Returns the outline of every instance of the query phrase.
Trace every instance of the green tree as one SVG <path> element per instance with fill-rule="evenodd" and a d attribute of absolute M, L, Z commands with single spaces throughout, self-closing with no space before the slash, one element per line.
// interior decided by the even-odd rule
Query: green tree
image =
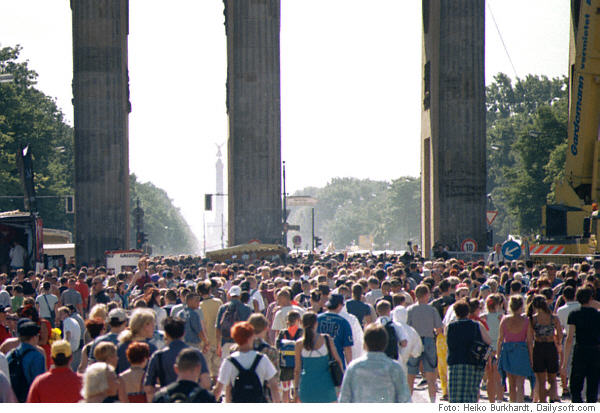
<path fill-rule="evenodd" d="M 153 254 L 158 255 L 187 254 L 196 254 L 199 250 L 198 242 L 179 210 L 174 205 L 166 192 L 150 183 L 139 183 L 135 174 L 130 174 L 130 210 L 134 211 L 138 199 L 144 212 L 144 231 L 148 236 L 149 241 Z M 135 222 L 132 215 L 130 232 L 131 236 L 130 244 L 134 246 L 136 233 Z"/>
<path fill-rule="evenodd" d="M 509 77 L 501 73 L 494 77 L 494 82 L 487 87 L 487 124 L 488 170 L 487 185 L 499 214 L 494 226 L 501 239 L 511 232 L 525 234 L 540 232 L 541 208 L 545 204 L 557 173 L 564 168 L 564 158 L 557 148 L 566 141 L 567 103 L 567 77 L 550 79 L 544 76 L 529 75 L 524 79 L 518 79 L 514 84 Z"/>
<path fill-rule="evenodd" d="M 0 193 L 6 196 L 21 196 L 23 192 L 16 164 L 16 155 L 19 145 L 30 144 L 33 157 L 34 177 L 36 195 L 54 197 L 38 199 L 38 210 L 46 227 L 73 231 L 73 216 L 65 214 L 64 195 L 74 194 L 74 154 L 73 129 L 65 121 L 63 113 L 57 108 L 55 100 L 35 88 L 37 74 L 28 67 L 28 62 L 18 62 L 21 46 L 0 48 L 0 73 L 13 74 L 14 82 L 0 84 Z M 134 175 L 130 175 L 131 206 L 139 197 L 145 210 L 146 232 L 150 234 L 150 242 L 156 253 L 189 253 L 198 251 L 197 241 L 178 209 L 174 207 L 166 192 L 149 183 L 139 183 Z M 0 211 L 23 209 L 23 198 L 0 199 Z M 135 237 L 134 229 L 131 236 Z M 131 245 L 135 245 L 134 238 Z"/>
<path fill-rule="evenodd" d="M 73 129 L 65 123 L 63 114 L 58 108 L 54 100 L 35 88 L 37 73 L 28 68 L 28 62 L 18 62 L 21 46 L 0 48 L 0 72 L 13 74 L 14 82 L 0 84 L 0 191 L 7 196 L 23 194 L 16 162 L 16 154 L 20 145 L 30 144 L 35 174 L 35 187 L 38 198 L 38 208 L 46 226 L 73 230 L 73 216 L 66 215 L 64 209 L 64 195 L 72 194 L 73 180 Z M 1 199 L 0 210 L 23 209 L 23 199 Z M 50 196 L 56 198 L 42 198 Z"/>

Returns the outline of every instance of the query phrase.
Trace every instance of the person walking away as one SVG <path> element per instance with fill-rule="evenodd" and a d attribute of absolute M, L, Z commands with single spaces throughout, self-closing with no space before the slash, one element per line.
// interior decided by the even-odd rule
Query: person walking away
<path fill-rule="evenodd" d="M 36 377 L 32 383 L 27 398 L 27 403 L 78 403 L 81 399 L 82 378 L 79 375 L 71 370 L 69 366 L 71 362 L 72 354 L 70 342 L 66 340 L 59 340 L 52 343 L 51 354 L 54 365 L 51 370 Z"/>
<path fill-rule="evenodd" d="M 198 385 L 205 364 L 202 355 L 198 349 L 192 348 L 185 348 L 178 354 L 173 368 L 177 375 L 177 380 L 164 387 L 153 396 L 152 403 L 173 403 L 177 402 L 184 403 L 216 403 L 214 395 L 209 392 L 204 388 Z"/>
<path fill-rule="evenodd" d="M 209 369 L 213 384 L 216 383 L 216 380 L 221 362 L 221 358 L 217 354 L 217 342 L 216 327 L 218 311 L 223 304 L 221 300 L 215 297 L 211 294 L 211 290 L 213 287 L 211 280 L 207 280 L 198 284 L 197 290 L 203 299 L 200 303 L 200 308 L 202 311 L 205 319 L 204 322 L 205 331 L 209 344 L 208 350 L 204 353 Z M 215 282 L 215 288 L 217 285 L 216 280 Z"/>
<path fill-rule="evenodd" d="M 497 345 L 499 333 L 499 325 L 504 315 L 503 306 L 502 306 L 504 298 L 501 294 L 494 293 L 489 295 L 486 300 L 486 308 L 487 312 L 482 315 L 485 320 L 489 328 L 488 333 L 490 337 L 492 350 L 493 352 L 486 365 L 487 383 L 487 391 L 488 401 L 491 403 L 504 400 L 504 387 L 502 383 L 501 377 L 498 371 L 498 358 Z"/>
<path fill-rule="evenodd" d="M 582 287 L 576 291 L 576 300 L 580 303 L 581 308 L 573 311 L 569 314 L 567 323 L 569 327 L 561 370 L 566 374 L 567 360 L 569 360 L 571 347 L 574 342 L 570 382 L 569 386 L 571 395 L 572 403 L 583 403 L 582 393 L 584 380 L 586 381 L 586 403 L 596 403 L 598 398 L 598 386 L 600 371 L 600 312 L 592 307 L 592 299 L 594 292 L 590 287 Z"/>
<path fill-rule="evenodd" d="M 401 349 L 407 347 L 408 341 L 405 331 L 401 325 L 393 321 L 391 314 L 391 306 L 387 300 L 382 300 L 377 303 L 376 311 L 379 316 L 375 323 L 381 324 L 386 330 L 388 341 L 387 345 L 384 351 L 386 355 L 394 360 L 402 362 L 400 356 Z"/>
<path fill-rule="evenodd" d="M 149 348 L 148 344 L 140 342 L 134 342 L 129 345 L 126 352 L 126 355 L 130 364 L 129 368 L 119 375 L 119 379 L 124 387 L 128 403 L 147 403 L 147 398 L 143 386 L 143 380 L 144 378 L 146 365 L 149 357 Z"/>
<path fill-rule="evenodd" d="M 281 370 L 279 366 L 280 364 L 280 355 L 279 350 L 269 344 L 266 339 L 268 328 L 268 322 L 265 316 L 260 313 L 253 313 L 248 320 L 248 321 L 253 327 L 255 331 L 254 350 L 267 356 L 277 371 L 276 377 L 279 379 Z M 267 389 L 266 397 L 268 402 L 272 402 L 272 397 Z"/>
<path fill-rule="evenodd" d="M 342 367 L 342 362 L 331 337 L 318 333 L 318 320 L 316 312 L 308 311 L 302 317 L 303 337 L 296 342 L 295 351 L 294 386 L 297 390 L 295 394 L 295 401 L 305 403 L 328 403 L 337 401 L 336 391 L 329 367 L 330 355 Z M 329 340 L 329 346 L 326 341 Z"/>
<path fill-rule="evenodd" d="M 51 287 L 51 283 L 47 281 L 42 284 L 42 289 L 41 294 L 37 296 L 36 301 L 36 308 L 41 318 L 45 319 L 49 321 L 54 328 L 56 319 L 56 311 L 58 302 L 58 298 L 54 295 L 50 293 Z"/>
<path fill-rule="evenodd" d="M 229 290 L 229 294 L 230 302 L 221 306 L 218 312 L 216 322 L 217 356 L 225 358 L 230 354 L 231 347 L 236 343 L 231 336 L 231 329 L 235 323 L 248 320 L 253 311 L 250 307 L 242 303 L 240 299 L 242 292 L 240 286 L 232 286 Z"/>
<path fill-rule="evenodd" d="M 556 343 L 562 343 L 562 330 L 559 319 L 553 315 L 548 306 L 545 296 L 541 295 L 535 295 L 528 307 L 527 314 L 534 339 L 534 343 L 532 351 L 532 365 L 536 378 L 538 399 L 537 402 L 546 403 L 548 398 L 553 402 L 560 402 L 557 390 L 556 375 L 559 371 L 559 355 Z M 549 390 L 546 386 L 547 382 L 549 385 Z"/>
<path fill-rule="evenodd" d="M 337 352 L 341 359 L 343 368 L 352 360 L 352 347 L 354 343 L 351 324 L 339 314 L 341 311 L 344 303 L 342 295 L 336 294 L 331 294 L 329 299 L 325 305 L 328 311 L 318 316 L 318 326 L 317 331 L 322 334 L 327 334 L 333 339 Z"/>
<path fill-rule="evenodd" d="M 95 338 L 92 345 L 91 354 L 93 360 L 93 352 L 96 346 L 103 342 L 110 342 L 118 346 L 119 342 L 118 337 L 127 327 L 127 323 L 128 319 L 125 310 L 118 308 L 111 310 L 108 314 L 108 325 L 110 329 L 108 333 L 102 335 Z"/>
<path fill-rule="evenodd" d="M 565 304 L 559 308 L 556 313 L 563 330 L 563 338 L 561 360 L 563 359 L 566 352 L 566 341 L 568 329 L 568 317 L 570 313 L 581 308 L 580 303 L 575 300 L 575 289 L 573 286 L 567 285 L 563 290 L 562 294 Z M 568 379 L 571 373 L 572 360 L 573 356 L 573 350 L 571 346 L 569 353 L 569 359 L 565 360 L 566 364 L 566 371 L 561 369 L 560 374 L 562 389 L 562 397 L 570 397 Z"/>
<path fill-rule="evenodd" d="M 73 305 L 76 309 L 79 314 L 83 316 L 83 300 L 80 293 L 76 289 L 76 280 L 73 278 L 69 278 L 67 284 L 67 288 L 61 293 L 60 302 L 62 306 L 66 306 Z"/>
<path fill-rule="evenodd" d="M 499 332 L 497 346 L 499 355 L 498 369 L 502 377 L 508 376 L 509 392 L 509 396 L 510 402 L 524 403 L 524 382 L 525 378 L 529 378 L 533 385 L 535 382 L 535 376 L 531 364 L 531 358 L 533 347 L 533 337 L 532 332 L 529 328 L 529 320 L 523 313 L 523 297 L 519 295 L 512 295 L 509 300 L 509 306 L 510 314 L 504 317 L 500 323 L 499 328 Z"/>
<path fill-rule="evenodd" d="M 152 355 L 148 364 L 147 371 L 144 381 L 144 389 L 146 393 L 149 403 L 157 391 L 156 387 L 158 383 L 161 388 L 171 384 L 177 380 L 177 374 L 173 367 L 179 354 L 189 346 L 182 341 L 185 329 L 185 320 L 175 317 L 166 317 L 164 324 L 164 328 L 166 339 L 166 346 Z M 200 386 L 206 389 L 210 389 L 210 378 L 206 361 L 202 355 L 203 362 L 200 377 Z"/>
<path fill-rule="evenodd" d="M 103 362 L 97 362 L 87 368 L 83 377 L 83 382 L 81 394 L 85 403 L 110 403 L 118 400 L 117 396 L 119 391 L 120 383 L 113 367 Z"/>
<path fill-rule="evenodd" d="M 81 360 L 78 367 L 77 372 L 81 374 L 85 373 L 88 366 L 88 364 L 92 364 L 95 360 L 93 351 L 94 339 L 100 336 L 104 332 L 105 326 L 105 322 L 100 318 L 96 318 L 92 319 L 85 320 L 85 328 L 90 337 L 92 341 L 84 345 L 81 351 Z"/>
<path fill-rule="evenodd" d="M 146 342 L 149 346 L 151 355 L 158 349 L 150 340 L 154 337 L 155 323 L 155 314 L 151 309 L 145 308 L 138 308 L 133 313 L 131 317 L 129 328 L 125 330 L 119 335 L 118 356 L 118 364 L 116 370 L 118 374 L 129 368 L 129 361 L 127 360 L 126 353 L 127 347 L 134 341 Z"/>
<path fill-rule="evenodd" d="M 17 330 L 20 344 L 14 349 L 7 354 L 10 376 L 10 381 L 15 395 L 20 402 L 25 402 L 31 385 L 36 377 L 42 374 L 46 371 L 46 364 L 44 355 L 37 345 L 39 340 L 40 327 L 34 322 L 28 319 L 23 318 L 18 321 Z"/>
<path fill-rule="evenodd" d="M 485 328 L 480 322 L 469 319 L 470 307 L 468 301 L 456 301 L 453 308 L 456 313 L 456 321 L 450 323 L 446 332 L 448 352 L 447 361 L 449 372 L 448 390 L 450 403 L 478 403 L 480 387 L 484 372 L 484 365 L 478 365 L 469 352 L 476 341 L 482 341 L 488 345 L 492 342 Z"/>
<path fill-rule="evenodd" d="M 62 324 L 62 329 L 63 339 L 70 343 L 71 355 L 71 362 L 77 361 L 77 366 L 72 365 L 71 368 L 76 372 L 81 356 L 81 350 L 79 347 L 81 342 L 82 332 L 78 323 L 75 319 L 71 317 L 71 313 L 68 307 L 63 306 L 58 309 L 58 319 Z"/>
<path fill-rule="evenodd" d="M 202 310 L 198 311 L 199 307 L 199 294 L 192 292 L 186 296 L 186 307 L 175 315 L 185 320 L 185 329 L 184 340 L 187 345 L 192 347 L 199 348 L 203 342 L 202 351 L 207 351 L 210 346 L 203 327 L 203 315 Z"/>
<path fill-rule="evenodd" d="M 367 326 L 365 330 L 364 341 L 367 353 L 349 364 L 344 376 L 339 398 L 339 403 L 406 403 L 411 401 L 407 380 L 406 372 L 400 363 L 390 358 L 385 352 L 389 339 L 386 327 L 378 322 Z M 386 301 L 380 301 L 379 305 L 384 302 L 390 304 Z"/>
<path fill-rule="evenodd" d="M 372 316 L 373 310 L 371 306 L 367 304 L 362 301 L 363 295 L 363 288 L 361 284 L 356 283 L 352 285 L 352 299 L 347 301 L 345 305 L 347 312 L 354 315 L 358 319 L 360 323 L 363 328 L 372 322 Z"/>
<path fill-rule="evenodd" d="M 295 348 L 296 342 L 303 334 L 302 328 L 300 328 L 300 320 L 301 316 L 299 312 L 292 310 L 287 313 L 287 328 L 279 331 L 276 343 L 280 355 L 279 359 L 280 373 L 279 378 L 283 394 L 283 402 L 288 403 L 294 398 L 289 394 L 292 392 L 292 384 L 294 376 L 295 360 Z M 298 391 L 295 388 L 293 391 Z"/>
<path fill-rule="evenodd" d="M 433 404 L 436 399 L 436 384 L 437 352 L 435 342 L 435 334 L 442 332 L 442 321 L 437 310 L 428 304 L 430 295 L 430 291 L 428 285 L 421 284 L 416 287 L 415 292 L 417 302 L 408 308 L 407 324 L 415 329 L 419 334 L 421 338 L 423 346 L 423 352 L 419 358 L 410 357 L 407 364 L 408 374 L 408 383 L 412 395 L 415 378 L 421 364 L 427 384 L 430 400 Z"/>
<path fill-rule="evenodd" d="M 264 387 L 266 382 L 270 390 L 274 402 L 279 404 L 280 400 L 278 389 L 276 370 L 267 357 L 253 350 L 254 340 L 254 330 L 251 324 L 247 322 L 238 322 L 232 328 L 231 335 L 240 349 L 223 360 L 219 373 L 217 389 L 225 387 L 225 399 L 227 403 L 258 403 L 265 402 Z"/>

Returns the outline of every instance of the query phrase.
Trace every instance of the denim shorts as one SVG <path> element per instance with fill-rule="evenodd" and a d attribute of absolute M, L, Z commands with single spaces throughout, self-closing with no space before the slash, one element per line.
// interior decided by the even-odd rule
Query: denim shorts
<path fill-rule="evenodd" d="M 419 367 L 420 361 L 423 361 L 423 372 L 435 372 L 437 368 L 437 353 L 435 341 L 435 338 L 425 337 L 421 337 L 422 342 L 424 348 L 422 354 L 417 358 L 409 358 L 407 365 L 408 374 L 415 375 L 419 373 Z"/>

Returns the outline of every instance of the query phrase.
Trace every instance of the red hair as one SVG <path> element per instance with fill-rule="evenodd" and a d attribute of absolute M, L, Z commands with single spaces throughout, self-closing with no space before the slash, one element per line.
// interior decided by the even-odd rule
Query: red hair
<path fill-rule="evenodd" d="M 132 342 L 127 348 L 126 352 L 126 356 L 128 360 L 131 364 L 138 364 L 145 360 L 149 358 L 149 347 L 147 343 L 141 342 Z"/>
<path fill-rule="evenodd" d="M 254 335 L 254 327 L 248 322 L 237 322 L 231 329 L 231 336 L 238 345 L 243 345 L 247 343 L 250 338 Z"/>

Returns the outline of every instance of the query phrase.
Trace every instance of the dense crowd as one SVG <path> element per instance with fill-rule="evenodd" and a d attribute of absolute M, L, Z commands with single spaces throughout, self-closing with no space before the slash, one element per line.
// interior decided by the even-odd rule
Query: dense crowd
<path fill-rule="evenodd" d="M 426 385 L 430 401 L 478 402 L 484 394 L 489 402 L 522 402 L 597 401 L 600 358 L 600 261 L 561 265 L 526 262 L 465 262 L 453 258 L 428 261 L 410 254 L 341 254 L 292 256 L 286 261 L 270 260 L 212 262 L 207 259 L 187 257 L 143 257 L 134 271 L 114 274 L 101 267 L 67 267 L 35 273 L 18 268 L 0 276 L 0 402 L 12 402 L 410 402 L 415 388 Z"/>

